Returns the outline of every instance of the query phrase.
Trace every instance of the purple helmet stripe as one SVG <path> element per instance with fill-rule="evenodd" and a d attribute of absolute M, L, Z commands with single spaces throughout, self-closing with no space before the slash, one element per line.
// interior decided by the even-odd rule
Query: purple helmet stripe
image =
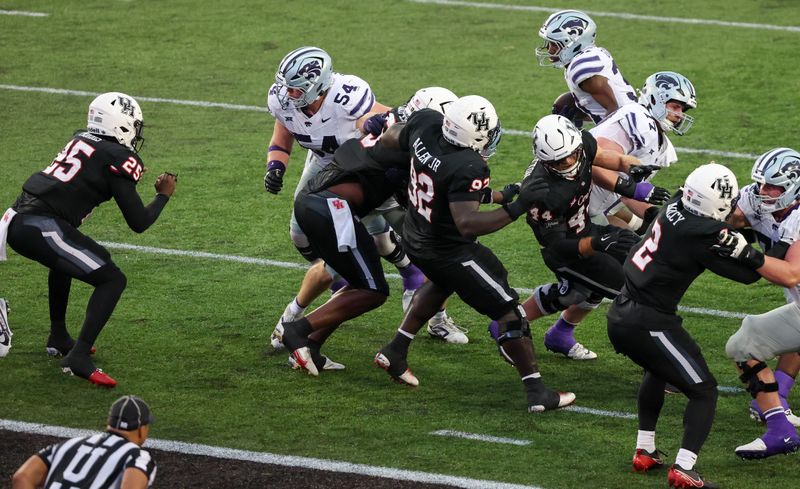
<path fill-rule="evenodd" d="M 358 113 L 357 117 L 361 117 L 365 113 L 374 105 L 375 98 L 371 91 L 372 90 L 367 89 L 362 97 L 358 103 L 355 107 L 348 115 L 354 116 Z M 366 104 L 366 108 L 362 111 L 362 106 L 364 106 L 368 96 L 370 101 L 369 104 Z"/>

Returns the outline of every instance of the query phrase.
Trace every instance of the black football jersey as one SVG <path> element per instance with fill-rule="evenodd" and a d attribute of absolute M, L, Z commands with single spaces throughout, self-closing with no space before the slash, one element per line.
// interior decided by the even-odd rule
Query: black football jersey
<path fill-rule="evenodd" d="M 137 154 L 122 145 L 83 131 L 73 137 L 47 168 L 32 175 L 23 185 L 23 190 L 48 206 L 50 214 L 64 219 L 76 227 L 100 204 L 111 199 L 113 195 L 109 179 L 127 178 L 134 187 L 142 175 L 144 166 Z"/>
<path fill-rule="evenodd" d="M 727 228 L 726 224 L 710 218 L 697 216 L 684 209 L 678 192 L 662 209 L 644 237 L 630 252 L 624 265 L 625 283 L 624 293 L 635 301 L 665 313 L 675 313 L 678 303 L 690 285 L 704 270 L 708 269 L 721 276 L 743 283 L 750 283 L 758 280 L 759 274 L 731 258 L 719 256 L 710 249 L 717 241 L 720 230 Z"/>
<path fill-rule="evenodd" d="M 408 150 L 411 157 L 408 188 L 408 208 L 404 225 L 404 242 L 418 254 L 435 255 L 448 252 L 457 246 L 476 241 L 474 237 L 461 235 L 454 222 L 449 206 L 451 201 L 480 201 L 480 189 L 489 185 L 490 173 L 488 166 L 478 153 L 471 149 L 452 145 L 444 139 L 441 130 L 443 115 L 431 109 L 422 109 L 411 115 L 399 136 L 401 150 Z"/>
<path fill-rule="evenodd" d="M 567 179 L 554 173 L 544 164 L 534 161 L 523 182 L 546 180 L 549 185 L 533 205 L 526 217 L 527 222 L 532 229 L 541 246 L 545 248 L 562 239 L 573 239 L 591 235 L 594 226 L 589 217 L 588 210 L 592 184 L 592 163 L 598 150 L 595 138 L 586 131 L 582 131 L 583 149 L 578 171 L 574 179 Z"/>
<path fill-rule="evenodd" d="M 342 182 L 358 182 L 363 186 L 364 202 L 358 209 L 353 209 L 356 214 L 363 217 L 380 205 L 400 187 L 406 185 L 409 169 L 409 154 L 405 151 L 395 151 L 384 148 L 380 141 L 371 136 L 360 139 L 350 139 L 336 150 L 333 161 L 321 170 L 309 183 L 308 190 L 314 193 Z"/>

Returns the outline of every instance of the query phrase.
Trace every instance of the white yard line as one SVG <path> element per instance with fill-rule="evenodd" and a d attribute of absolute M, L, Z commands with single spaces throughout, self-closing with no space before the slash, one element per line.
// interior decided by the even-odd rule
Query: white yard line
<path fill-rule="evenodd" d="M 144 101 L 156 103 L 160 103 L 207 108 L 219 108 L 227 110 L 250 111 L 268 113 L 267 107 L 204 101 L 188 100 L 132 95 L 140 102 Z M 88 97 L 94 97 L 100 94 L 99 92 L 84 91 L 67 89 L 42 87 L 22 86 L 7 84 L 0 84 L 0 89 L 5 90 L 31 92 Z M 676 151 L 680 153 L 705 154 L 731 158 L 739 158 L 751 160 L 756 159 L 758 155 L 725 151 L 713 149 L 691 148 L 675 147 Z M 514 136 L 524 136 L 530 138 L 531 130 L 504 129 L 502 133 Z"/>
<path fill-rule="evenodd" d="M 431 473 L 374 466 L 330 460 L 233 449 L 206 445 L 150 438 L 146 444 L 146 448 L 190 455 L 199 455 L 231 460 L 237 460 L 291 467 L 299 467 L 343 473 L 431 484 L 439 484 L 468 489 L 542 489 L 541 487 L 467 478 Z M 0 429 L 17 432 L 69 438 L 98 433 L 94 431 L 0 419 Z"/>
<path fill-rule="evenodd" d="M 0 15 L 16 16 L 39 17 L 46 17 L 50 15 L 48 13 L 34 12 L 27 11 L 5 10 L 0 9 Z"/>
<path fill-rule="evenodd" d="M 460 438 L 484 442 L 504 444 L 509 444 L 519 446 L 526 446 L 531 444 L 532 442 L 528 440 L 512 439 L 513 438 L 500 437 L 449 430 L 438 430 L 429 433 L 430 435 Z"/>
<path fill-rule="evenodd" d="M 800 27 L 779 25 L 727 21 L 712 19 L 707 19 L 676 17 L 667 17 L 635 14 L 624 12 L 615 12 L 584 10 L 587 14 L 597 17 L 605 17 L 666 23 L 675 23 L 695 25 L 709 25 L 727 27 L 794 32 L 800 32 Z M 431 4 L 501 10 L 538 12 L 550 13 L 562 10 L 558 8 L 522 5 L 515 5 L 449 0 L 407 0 L 414 3 Z"/>

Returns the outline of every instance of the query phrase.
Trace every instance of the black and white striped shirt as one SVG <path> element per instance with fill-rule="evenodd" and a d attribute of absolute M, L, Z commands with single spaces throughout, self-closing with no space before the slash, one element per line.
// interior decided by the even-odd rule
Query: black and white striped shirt
<path fill-rule="evenodd" d="M 75 438 L 43 448 L 38 455 L 49 468 L 44 489 L 112 489 L 120 487 L 125 469 L 136 468 L 144 472 L 148 478 L 148 487 L 153 484 L 156 474 L 156 465 L 148 451 L 116 434 L 108 432 L 89 436 Z"/>

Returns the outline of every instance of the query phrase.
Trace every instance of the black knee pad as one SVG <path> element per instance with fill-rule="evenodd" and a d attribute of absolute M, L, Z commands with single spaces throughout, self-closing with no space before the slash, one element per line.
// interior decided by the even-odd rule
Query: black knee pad
<path fill-rule="evenodd" d="M 295 247 L 300 254 L 309 262 L 312 263 L 321 257 L 315 252 L 311 246 L 302 247 L 295 245 Z"/>
<path fill-rule="evenodd" d="M 514 312 L 517 318 L 513 320 L 504 322 L 498 321 L 498 336 L 497 341 L 498 345 L 502 345 L 505 342 L 514 339 L 525 337 L 531 338 L 529 323 L 520 313 L 519 308 L 515 308 Z"/>
<path fill-rule="evenodd" d="M 742 382 L 747 384 L 746 389 L 754 399 L 759 392 L 778 392 L 778 382 L 766 383 L 757 378 L 757 373 L 767 367 L 766 363 L 762 361 L 751 367 L 745 362 L 737 362 L 737 366 L 743 371 L 739 378 Z"/>
<path fill-rule="evenodd" d="M 572 284 L 566 279 L 562 279 L 557 283 L 549 284 L 537 287 L 534 291 L 534 299 L 542 312 L 547 315 L 567 309 L 570 305 L 577 304 L 584 302 L 591 292 L 581 287 L 577 287 Z"/>

